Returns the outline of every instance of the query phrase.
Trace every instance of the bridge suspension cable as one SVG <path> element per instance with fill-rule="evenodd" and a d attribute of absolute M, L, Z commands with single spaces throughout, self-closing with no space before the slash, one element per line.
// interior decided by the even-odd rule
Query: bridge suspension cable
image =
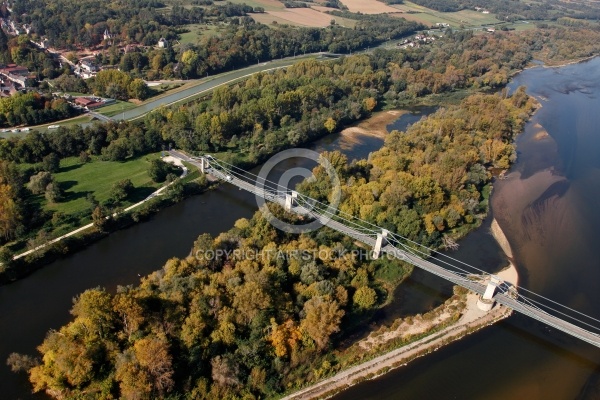
<path fill-rule="evenodd" d="M 211 169 L 215 169 L 223 175 L 221 179 L 226 180 L 228 175 L 232 176 L 255 187 L 258 183 L 263 192 L 253 194 L 263 197 L 267 200 L 284 199 L 286 194 L 297 193 L 296 201 L 299 206 L 308 211 L 309 216 L 318 220 L 324 217 L 338 222 L 358 233 L 367 237 L 374 238 L 382 232 L 382 228 L 370 222 L 335 208 L 330 205 L 300 193 L 229 163 L 210 157 L 210 163 Z M 558 314 L 567 319 L 592 329 L 594 332 L 587 331 L 575 324 L 575 326 L 591 335 L 592 339 L 581 334 L 571 334 L 597 346 L 600 347 L 600 327 L 593 322 L 600 323 L 600 319 L 591 316 L 555 301 L 521 286 L 518 292 L 505 282 L 501 282 L 497 288 L 502 294 L 516 296 L 518 302 L 538 312 L 556 318 L 553 313 Z M 397 233 L 388 231 L 386 239 L 388 246 L 422 260 L 429 259 L 429 262 L 443 264 L 447 270 L 456 275 L 455 279 L 471 283 L 473 275 L 488 277 L 493 276 L 488 272 L 429 247 Z M 544 320 L 540 317 L 536 318 L 535 312 L 524 309 L 518 309 L 522 312 L 537 319 Z M 568 329 L 562 328 L 558 324 L 551 325 L 568 333 Z M 521 291 L 526 292 L 529 296 L 524 295 Z"/>

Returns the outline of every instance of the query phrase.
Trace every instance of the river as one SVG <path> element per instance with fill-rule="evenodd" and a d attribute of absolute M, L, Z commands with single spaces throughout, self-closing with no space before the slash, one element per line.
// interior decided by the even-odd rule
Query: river
<path fill-rule="evenodd" d="M 599 174 L 594 174 L 600 151 L 592 146 L 600 137 L 593 132 L 597 115 L 588 111 L 574 129 L 567 129 L 562 120 L 553 129 L 548 119 L 564 108 L 575 115 L 582 110 L 598 109 L 598 101 L 590 93 L 600 93 L 596 82 L 600 82 L 600 61 L 594 61 L 557 70 L 539 68 L 526 71 L 516 78 L 516 83 L 528 85 L 532 93 L 548 99 L 518 141 L 519 159 L 507 180 L 497 182 L 492 201 L 493 208 L 513 247 L 522 282 L 530 288 L 589 312 L 599 313 L 600 303 L 594 287 L 599 269 L 592 251 L 600 236 L 592 229 L 600 217 L 600 211 L 594 208 L 594 191 L 599 191 Z M 113 291 L 117 285 L 135 284 L 143 276 L 161 267 L 168 258 L 187 255 L 195 238 L 203 232 L 217 234 L 230 228 L 236 219 L 250 216 L 257 209 L 253 196 L 223 184 L 217 190 L 188 199 L 159 213 L 151 220 L 120 231 L 76 254 L 47 266 L 24 279 L 0 288 L 0 360 L 4 360 L 11 351 L 33 354 L 49 329 L 58 328 L 70 320 L 68 311 L 73 297 L 87 288 L 101 286 Z M 592 388 L 600 354 L 592 347 L 555 332 L 524 317 L 515 316 L 378 379 L 357 386 L 339 395 L 337 399 L 454 398 L 575 398 L 586 384 Z M 549 228 L 559 242 L 551 242 L 551 249 L 537 242 L 548 237 L 531 233 L 538 220 L 527 218 L 527 242 L 522 239 L 523 206 L 540 196 L 543 180 L 533 190 L 523 181 L 539 176 L 563 177 L 571 184 L 563 189 L 562 216 L 570 207 L 588 218 L 578 218 L 564 235 Z M 450 284 L 419 270 L 395 292 L 395 301 L 379 313 L 382 321 L 390 321 L 398 316 L 433 308 L 444 300 L 451 290 Z M 460 242 L 461 248 L 452 256 L 494 272 L 507 262 L 488 231 L 491 217 L 478 229 Z M 355 137 L 350 145 L 339 135 L 330 135 L 312 146 L 318 150 L 340 149 L 351 158 L 364 157 L 381 146 L 383 138 L 367 135 Z M 33 398 L 25 374 L 12 374 L 2 361 L 0 365 L 1 398 Z M 536 218 L 552 220 L 554 207 L 536 207 Z M 421 116 L 406 114 L 394 128 L 401 129 L 408 123 L 413 123 Z M 539 138 L 538 123 L 543 125 L 553 138 Z M 573 96 L 581 97 L 581 108 L 566 106 Z M 589 163 L 575 161 L 578 150 L 589 157 Z M 565 254 L 576 255 L 577 265 L 566 260 Z M 501 202 L 517 192 L 519 201 Z M 560 150 L 574 141 L 572 132 L 576 132 L 576 146 Z M 567 82 L 587 82 L 578 86 Z M 577 188 L 576 195 L 565 196 Z M 583 275 L 575 278 L 573 270 Z M 553 86 L 570 90 L 554 90 Z"/>
<path fill-rule="evenodd" d="M 231 228 L 236 220 L 243 217 L 251 217 L 257 209 L 256 200 L 248 193 L 228 185 L 221 185 L 217 189 L 185 200 L 160 212 L 150 220 L 119 231 L 75 254 L 46 266 L 27 277 L 11 284 L 0 287 L 0 386 L 2 399 L 48 398 L 42 394 L 34 396 L 30 394 L 31 388 L 24 374 L 13 374 L 4 362 L 11 352 L 36 355 L 35 347 L 42 342 L 48 329 L 58 329 L 71 319 L 69 312 L 73 297 L 89 288 L 100 286 L 114 292 L 118 285 L 138 284 L 140 278 L 160 268 L 170 257 L 183 257 L 188 254 L 195 239 L 202 233 L 218 234 Z M 371 135 L 351 135 L 331 134 L 311 145 L 315 151 L 339 150 L 345 153 L 350 160 L 367 157 L 369 153 L 381 148 L 384 137 Z M 293 159 L 279 167 L 288 168 L 301 166 L 313 167 L 303 160 Z M 406 114 L 406 123 L 413 122 L 410 114 Z"/>
<path fill-rule="evenodd" d="M 600 258 L 598 254 L 600 210 L 597 206 L 600 188 L 600 57 L 587 62 L 558 68 L 536 68 L 527 70 L 516 76 L 510 86 L 512 90 L 521 84 L 527 86 L 528 92 L 540 100 L 542 107 L 527 125 L 525 131 L 517 140 L 518 159 L 505 180 L 496 182 L 492 198 L 492 213 L 499 222 L 510 242 L 522 285 L 530 289 L 596 317 L 600 316 Z M 358 399 L 595 399 L 600 398 L 600 350 L 520 315 L 514 316 L 379 378 L 356 386 L 337 396 L 335 400 Z M 460 243 L 463 250 L 471 235 Z M 474 264 L 490 270 L 488 263 Z M 480 230 L 472 235 L 483 234 Z"/>

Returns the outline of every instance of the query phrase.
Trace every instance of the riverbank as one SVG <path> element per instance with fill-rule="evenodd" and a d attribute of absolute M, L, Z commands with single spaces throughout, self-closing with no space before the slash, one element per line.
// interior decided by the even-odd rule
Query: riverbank
<path fill-rule="evenodd" d="M 459 300 L 451 299 L 441 306 L 431 312 L 436 316 L 426 323 L 423 316 L 408 317 L 392 325 L 391 329 L 383 333 L 375 332 L 356 344 L 367 352 L 371 349 L 384 346 L 385 344 L 401 338 L 425 336 L 404 346 L 376 357 L 370 360 L 348 369 L 309 387 L 284 397 L 283 400 L 310 399 L 316 399 L 327 398 L 365 380 L 373 379 L 392 370 L 406 365 L 411 361 L 435 351 L 441 347 L 457 340 L 508 317 L 512 314 L 512 310 L 500 305 L 495 305 L 490 312 L 481 311 L 477 306 L 478 295 L 474 293 L 466 293 Z M 505 271 L 502 275 L 516 277 L 516 270 L 512 264 Z M 433 327 L 441 325 L 445 327 L 428 335 Z M 456 310 L 461 308 L 460 317 L 456 318 Z"/>
<path fill-rule="evenodd" d="M 188 168 L 179 160 L 168 155 L 163 161 L 178 165 L 182 170 L 182 174 L 178 179 L 161 187 L 144 199 L 122 210 L 106 217 L 106 223 L 102 230 L 95 227 L 95 223 L 90 223 L 75 229 L 67 233 L 14 256 L 10 262 L 0 263 L 0 285 L 7 284 L 23 278 L 55 260 L 71 255 L 117 231 L 147 220 L 159 211 L 176 203 L 184 198 L 201 192 L 207 189 L 206 180 L 195 171 L 189 172 Z M 171 190 L 176 183 L 184 184 L 178 194 L 175 190 Z"/>

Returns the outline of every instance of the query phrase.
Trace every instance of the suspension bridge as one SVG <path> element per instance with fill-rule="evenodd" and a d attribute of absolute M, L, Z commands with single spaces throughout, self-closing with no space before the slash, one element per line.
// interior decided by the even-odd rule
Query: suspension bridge
<path fill-rule="evenodd" d="M 406 262 L 474 292 L 480 295 L 478 306 L 485 310 L 491 309 L 494 303 L 498 303 L 595 346 L 600 348 L 600 320 L 521 287 L 517 288 L 494 275 L 399 235 L 362 220 L 302 194 L 210 156 L 200 157 L 190 157 L 178 151 L 170 151 L 171 155 L 196 166 L 204 173 L 216 179 L 233 185 L 267 201 L 278 204 L 287 211 L 319 222 L 323 225 L 357 240 L 372 248 L 374 259 L 386 254 Z"/>

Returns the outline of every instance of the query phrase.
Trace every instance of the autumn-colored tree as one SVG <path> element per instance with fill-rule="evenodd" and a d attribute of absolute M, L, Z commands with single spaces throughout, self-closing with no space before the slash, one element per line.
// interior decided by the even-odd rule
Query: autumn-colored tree
<path fill-rule="evenodd" d="M 300 322 L 300 329 L 308 334 L 311 339 L 313 339 L 318 349 L 321 350 L 325 349 L 329 343 L 330 337 L 333 333 L 338 332 L 341 319 L 345 313 L 344 311 L 339 309 L 338 303 L 334 300 L 329 300 L 320 296 L 316 296 L 307 301 L 304 305 L 305 318 Z"/>
<path fill-rule="evenodd" d="M 353 302 L 359 309 L 363 310 L 367 310 L 373 307 L 377 300 L 377 295 L 375 291 L 371 288 L 367 286 L 362 286 L 356 290 L 353 296 Z"/>

